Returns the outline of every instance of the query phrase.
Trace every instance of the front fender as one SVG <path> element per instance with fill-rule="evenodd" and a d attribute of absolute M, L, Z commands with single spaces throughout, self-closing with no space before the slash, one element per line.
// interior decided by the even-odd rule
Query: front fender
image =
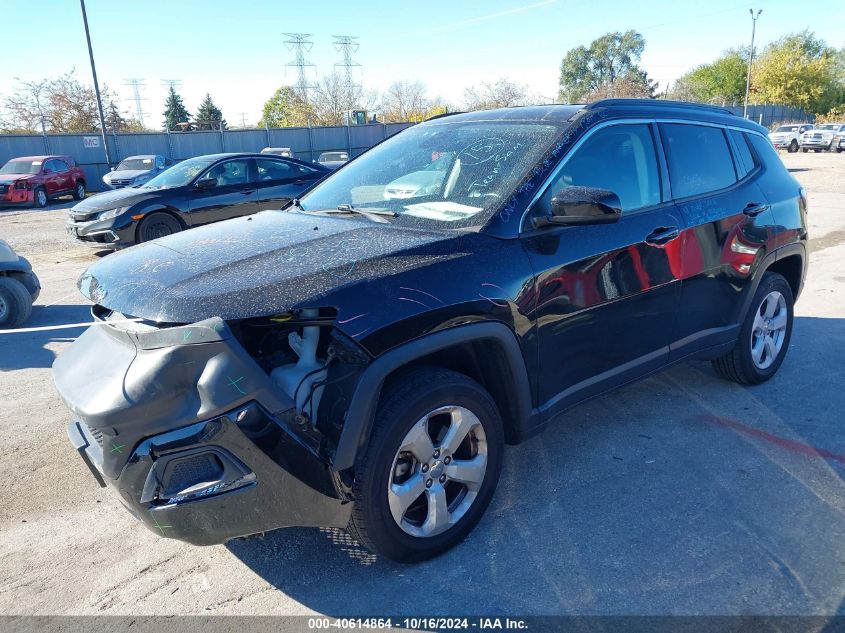
<path fill-rule="evenodd" d="M 382 388 L 386 379 L 392 372 L 413 361 L 438 351 L 464 343 L 488 340 L 500 344 L 506 358 L 516 405 L 517 416 L 514 422 L 518 429 L 528 429 L 532 413 L 530 384 L 524 359 L 513 331 L 504 324 L 497 322 L 484 322 L 458 326 L 426 335 L 394 348 L 378 357 L 363 372 L 351 399 L 333 462 L 333 471 L 342 471 L 353 467 L 360 452 L 366 447 Z"/>

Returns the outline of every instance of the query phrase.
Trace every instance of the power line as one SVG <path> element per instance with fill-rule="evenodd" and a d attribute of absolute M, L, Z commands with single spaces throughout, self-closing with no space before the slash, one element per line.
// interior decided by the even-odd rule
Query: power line
<path fill-rule="evenodd" d="M 242 127 L 245 128 L 247 127 L 246 122 L 246 112 L 240 112 L 237 114 L 241 117 L 242 123 Z"/>
<path fill-rule="evenodd" d="M 144 80 L 135 78 L 125 79 L 125 85 L 132 87 L 133 91 L 133 99 L 135 106 L 136 119 L 143 129 L 144 123 L 144 114 L 141 102 L 146 100 L 141 98 L 140 89 L 145 86 Z"/>
<path fill-rule="evenodd" d="M 310 39 L 313 35 L 302 33 L 284 33 L 287 38 L 284 42 L 295 55 L 294 59 L 286 64 L 287 67 L 295 67 L 297 70 L 297 82 L 296 86 L 301 98 L 307 100 L 309 89 L 314 87 L 308 83 L 306 72 L 306 68 L 316 66 L 306 58 L 306 53 L 310 51 L 313 47 L 313 43 Z"/>
<path fill-rule="evenodd" d="M 161 84 L 169 89 L 171 88 L 175 90 L 182 85 L 182 81 L 178 79 L 161 79 L 160 82 Z"/>

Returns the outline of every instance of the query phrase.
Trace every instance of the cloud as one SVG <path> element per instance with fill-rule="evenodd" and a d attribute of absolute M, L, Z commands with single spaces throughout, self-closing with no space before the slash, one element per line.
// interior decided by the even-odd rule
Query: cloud
<path fill-rule="evenodd" d="M 543 1 L 523 6 L 505 10 L 460 21 L 439 26 L 438 28 L 426 32 L 433 33 L 456 29 L 465 26 L 505 16 L 528 11 L 537 8 L 554 4 L 559 0 L 543 0 Z"/>

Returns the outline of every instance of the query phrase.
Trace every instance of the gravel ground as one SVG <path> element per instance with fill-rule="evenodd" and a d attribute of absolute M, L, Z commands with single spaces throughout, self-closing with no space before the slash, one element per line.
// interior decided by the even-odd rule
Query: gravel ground
<path fill-rule="evenodd" d="M 222 546 L 199 548 L 157 537 L 137 524 L 112 494 L 99 489 L 65 438 L 64 423 L 69 415 L 53 390 L 49 369 L 54 358 L 82 328 L 0 336 L 0 535 L 0 614 L 416 614 L 845 614 L 845 434 L 841 422 L 845 399 L 845 154 L 783 154 L 784 161 L 810 193 L 811 269 L 799 304 L 790 352 L 779 374 L 764 386 L 745 388 L 719 380 L 705 362 L 682 365 L 570 411 L 563 422 L 521 446 L 508 448 L 500 488 L 484 520 L 465 543 L 441 558 L 418 566 L 401 566 L 371 556 L 339 530 L 288 529 Z M 63 238 L 64 212 L 55 204 L 42 211 L 0 211 L 0 236 L 31 260 L 45 287 L 28 327 L 86 322 L 87 308 L 73 281 L 97 256 Z"/>

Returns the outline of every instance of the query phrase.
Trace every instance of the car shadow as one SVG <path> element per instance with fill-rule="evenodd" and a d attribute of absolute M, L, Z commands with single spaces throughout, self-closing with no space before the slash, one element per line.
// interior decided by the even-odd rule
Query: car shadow
<path fill-rule="evenodd" d="M 87 325 L 81 325 L 77 327 L 34 331 L 26 331 L 35 328 L 43 328 L 88 323 L 92 321 L 90 304 L 64 304 L 66 305 L 33 306 L 32 315 L 24 325 L 14 331 L 0 330 L 0 372 L 32 368 L 50 368 L 57 354 L 50 347 L 56 344 L 71 342 L 83 332 Z"/>
<path fill-rule="evenodd" d="M 815 613 L 829 605 L 842 610 L 836 588 L 845 585 L 845 568 L 825 554 L 845 533 L 837 508 L 845 499 L 842 464 L 795 449 L 796 441 L 775 442 L 775 433 L 801 437 L 805 445 L 826 447 L 835 455 L 845 455 L 845 434 L 833 413 L 845 407 L 841 351 L 845 345 L 845 319 L 796 317 L 792 347 L 778 375 L 763 385 L 747 388 L 720 380 L 705 361 L 683 363 L 647 379 L 575 407 L 538 437 L 505 450 L 505 465 L 496 495 L 484 518 L 466 540 L 439 558 L 416 565 L 401 565 L 371 554 L 341 529 L 286 528 L 225 544 L 229 551 L 266 582 L 315 612 L 337 616 L 378 615 L 535 614 Z M 792 539 L 790 533 L 801 534 L 805 521 L 830 527 L 833 533 L 816 530 L 812 539 Z M 752 430 L 747 434 L 707 421 L 727 416 Z M 817 393 L 828 394 L 824 403 L 807 402 Z M 772 424 L 762 436 L 754 427 Z M 808 366 L 830 370 L 809 373 Z"/>

